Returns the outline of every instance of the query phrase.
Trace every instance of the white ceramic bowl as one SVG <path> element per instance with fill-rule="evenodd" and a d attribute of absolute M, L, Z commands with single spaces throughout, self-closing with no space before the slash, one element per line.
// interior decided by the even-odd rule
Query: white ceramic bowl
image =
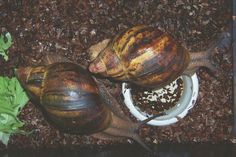
<path fill-rule="evenodd" d="M 166 115 L 158 117 L 148 122 L 147 124 L 157 126 L 163 126 L 172 124 L 177 122 L 179 118 L 182 118 L 186 116 L 188 112 L 195 104 L 198 94 L 199 86 L 198 79 L 196 74 L 195 74 L 191 77 L 185 75 L 181 76 L 181 77 L 183 81 L 183 91 L 181 96 L 177 104 L 173 107 L 168 110 L 165 111 Z M 130 85 L 129 87 L 127 83 L 123 83 L 122 86 L 122 93 L 124 97 L 124 101 L 126 105 L 132 114 L 139 120 L 144 120 L 151 116 L 146 113 L 142 112 L 133 102 L 131 92 Z M 161 90 L 163 89 L 158 89 Z"/>

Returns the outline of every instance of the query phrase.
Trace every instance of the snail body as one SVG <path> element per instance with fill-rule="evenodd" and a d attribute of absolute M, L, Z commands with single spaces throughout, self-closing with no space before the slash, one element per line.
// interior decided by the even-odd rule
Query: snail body
<path fill-rule="evenodd" d="M 117 35 L 113 40 L 109 40 L 103 44 L 101 43 L 92 46 L 88 51 L 92 54 L 96 54 L 89 67 L 90 72 L 102 75 L 102 76 L 107 77 L 113 78 L 115 80 L 123 81 L 127 81 L 144 87 L 159 88 L 175 80 L 179 76 L 185 72 L 189 74 L 189 73 L 193 73 L 196 69 L 196 67 L 203 66 L 209 67 L 211 69 L 215 68 L 208 62 L 208 58 L 210 51 L 202 52 L 195 54 L 190 54 L 180 43 L 175 40 L 170 35 L 163 32 L 157 28 L 153 27 L 145 26 L 135 26 Z"/>
<path fill-rule="evenodd" d="M 40 105 L 51 123 L 64 132 L 80 134 L 94 135 L 99 138 L 99 137 L 111 139 L 118 137 L 128 137 L 133 139 L 139 143 L 147 149 L 149 148 L 142 142 L 139 136 L 135 131 L 140 127 L 141 123 L 135 123 L 130 121 L 124 114 L 120 112 L 117 101 L 107 92 L 104 86 L 98 87 L 94 79 L 90 76 L 88 72 L 76 64 L 68 62 L 58 62 L 47 65 L 35 67 L 18 68 L 17 73 L 17 77 L 31 98 Z M 142 123 L 142 124 L 154 118 L 154 117 Z"/>

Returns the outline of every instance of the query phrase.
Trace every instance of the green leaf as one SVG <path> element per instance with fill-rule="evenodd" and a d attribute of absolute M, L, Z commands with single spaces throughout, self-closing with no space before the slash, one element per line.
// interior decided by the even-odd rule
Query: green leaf
<path fill-rule="evenodd" d="M 28 133 L 20 129 L 24 124 L 17 116 L 28 101 L 29 100 L 26 94 L 20 84 L 18 80 L 14 77 L 10 79 L 11 78 L 5 77 L 0 77 L 0 140 L 6 145 L 7 145 L 9 138 L 11 134 L 26 134 Z"/>
<path fill-rule="evenodd" d="M 10 134 L 5 133 L 1 132 L 0 133 L 0 138 L 3 144 L 6 145 L 7 145 L 10 137 Z"/>
<path fill-rule="evenodd" d="M 8 31 L 5 35 L 1 34 L 0 37 L 0 56 L 1 54 L 6 62 L 8 59 L 8 51 L 7 51 L 12 44 L 13 44 L 12 39 L 12 38 L 9 32 Z"/>
<path fill-rule="evenodd" d="M 0 49 L 5 50 L 7 50 L 12 44 L 12 38 L 9 32 L 8 32 L 6 33 L 4 34 L 6 35 L 1 34 L 0 37 Z"/>

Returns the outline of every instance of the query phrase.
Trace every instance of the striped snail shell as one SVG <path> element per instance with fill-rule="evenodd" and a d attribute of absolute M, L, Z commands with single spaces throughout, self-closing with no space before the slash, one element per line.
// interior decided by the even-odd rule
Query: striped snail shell
<path fill-rule="evenodd" d="M 119 140 L 123 137 L 131 138 L 143 146 L 146 150 L 151 151 L 149 147 L 145 144 L 138 134 L 137 130 L 149 121 L 165 114 L 164 112 L 153 116 L 139 122 L 133 122 L 122 112 L 120 105 L 114 97 L 109 92 L 101 81 L 95 80 L 88 71 L 84 70 L 80 65 L 76 64 L 61 56 L 47 55 L 44 60 L 45 66 L 29 67 L 22 67 L 18 69 L 16 73 L 19 81 L 33 101 L 41 106 L 50 121 L 61 130 L 69 133 L 80 134 L 92 134 L 93 137 L 107 140 Z"/>
<path fill-rule="evenodd" d="M 175 80 L 178 76 L 182 74 L 187 67 L 190 61 L 190 57 L 188 51 L 177 42 L 169 35 L 163 32 L 157 28 L 146 26 L 135 26 L 117 35 L 114 39 L 109 41 L 105 47 L 94 60 L 90 63 L 89 70 L 93 73 L 97 73 L 101 75 L 106 77 L 110 77 L 116 80 L 127 81 L 146 87 L 154 87 L 156 88 L 161 87 Z"/>
<path fill-rule="evenodd" d="M 41 105 L 47 115 L 49 120 L 62 130 L 68 132 L 84 134 L 89 134 L 100 131 L 106 129 L 110 125 L 111 119 L 111 113 L 103 103 L 100 98 L 97 86 L 95 82 L 84 69 L 80 68 L 78 65 L 71 63 L 56 63 L 46 66 L 39 66 L 34 68 L 30 67 L 26 68 L 21 68 L 17 70 L 18 77 L 24 87 L 31 97 Z"/>

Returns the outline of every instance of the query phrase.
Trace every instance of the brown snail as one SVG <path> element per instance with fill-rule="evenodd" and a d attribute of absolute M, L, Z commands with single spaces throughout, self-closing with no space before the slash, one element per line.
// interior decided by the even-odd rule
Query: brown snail
<path fill-rule="evenodd" d="M 156 117 L 155 116 L 144 121 L 137 123 L 132 122 L 121 110 L 117 102 L 107 91 L 104 85 L 94 80 L 89 74 L 89 73 L 78 65 L 70 62 L 64 62 L 63 58 L 54 59 L 57 57 L 51 56 L 51 58 L 47 57 L 48 61 L 48 65 L 33 67 L 19 68 L 17 71 L 17 77 L 31 98 L 40 104 L 51 122 L 56 126 L 62 130 L 70 133 L 87 134 L 91 134 L 97 138 L 108 139 L 123 137 L 132 138 L 148 150 L 149 148 L 144 143 L 136 132 L 139 127 L 143 124 Z M 96 84 L 99 83 L 99 88 Z"/>
<path fill-rule="evenodd" d="M 175 80 L 179 76 L 184 73 L 190 75 L 194 73 L 198 67 L 203 66 L 208 68 L 213 71 L 217 69 L 210 61 L 210 57 L 214 47 L 204 51 L 194 53 L 190 53 L 169 35 L 156 28 L 147 26 L 135 26 L 119 34 L 112 40 L 107 39 L 91 47 L 88 51 L 91 53 L 92 59 L 89 69 L 92 73 L 96 73 L 106 77 L 110 77 L 116 80 L 131 82 L 141 86 L 159 88 Z"/>

